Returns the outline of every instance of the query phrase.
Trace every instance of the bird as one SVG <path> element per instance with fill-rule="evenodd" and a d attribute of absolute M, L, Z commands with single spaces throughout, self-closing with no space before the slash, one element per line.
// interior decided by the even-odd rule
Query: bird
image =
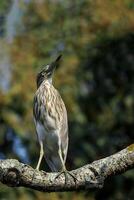
<path fill-rule="evenodd" d="M 66 161 L 68 149 L 68 143 L 69 139 L 68 134 L 68 122 L 67 111 L 64 103 L 58 91 L 53 85 L 53 76 L 55 69 L 59 63 L 61 59 L 62 55 L 59 55 L 54 61 L 44 67 L 43 68 L 37 75 L 36 82 L 37 86 L 37 90 L 34 97 L 33 109 L 33 113 L 36 130 L 38 140 L 40 148 L 40 154 L 36 168 L 38 171 L 40 168 L 41 162 L 43 158 L 44 157 L 49 167 L 52 172 L 60 172 L 56 178 L 62 174 L 63 172 L 65 175 L 65 182 L 68 173 L 71 177 L 75 179 L 74 175 L 66 169 L 65 163 Z"/>

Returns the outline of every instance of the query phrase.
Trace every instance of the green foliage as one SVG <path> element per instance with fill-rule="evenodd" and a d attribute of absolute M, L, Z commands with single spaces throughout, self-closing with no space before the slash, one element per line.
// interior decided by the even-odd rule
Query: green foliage
<path fill-rule="evenodd" d="M 25 9 L 23 20 L 24 29 L 19 35 L 14 38 L 14 42 L 10 44 L 10 48 L 12 65 L 12 78 L 10 90 L 6 93 L 0 90 L 0 126 L 1 130 L 0 141 L 0 149 L 3 157 L 16 157 L 26 163 L 27 161 L 20 156 L 25 152 L 19 150 L 15 145 L 16 137 L 20 139 L 22 145 L 29 156 L 29 162 L 34 167 L 38 158 L 39 152 L 32 115 L 32 108 L 33 96 L 36 89 L 36 85 L 35 81 L 37 72 L 40 70 L 42 66 L 50 62 L 62 51 L 63 59 L 61 64 L 55 73 L 54 83 L 60 92 L 65 102 L 67 108 L 69 121 L 70 137 L 69 149 L 67 161 L 67 169 L 74 169 L 92 161 L 109 155 L 132 143 L 133 139 L 134 119 L 134 87 L 134 45 L 133 22 L 134 16 L 132 0 L 118 0 L 114 1 L 98 0 L 91 1 L 87 0 L 73 1 L 50 1 L 32 1 L 21 4 Z M 3 186 L 0 191 L 0 197 L 4 199 L 15 199 L 36 199 L 40 200 L 45 199 L 87 199 L 91 200 L 96 199 L 113 199 L 118 200 L 133 199 L 134 195 L 133 191 L 134 175 L 132 171 L 120 176 L 108 180 L 104 188 L 100 191 L 92 193 L 81 193 L 45 194 L 24 189 L 9 189 L 7 194 L 7 188 Z M 5 8 L 4 4 L 0 2 L 0 9 L 5 13 Z M 45 161 L 42 165 L 42 169 L 47 169 Z M 11 136 L 8 132 L 13 132 Z"/>
<path fill-rule="evenodd" d="M 11 0 L 1 0 L 0 5 L 0 15 L 4 14 L 3 15 L 5 14 L 5 11 L 6 13 L 11 3 Z"/>

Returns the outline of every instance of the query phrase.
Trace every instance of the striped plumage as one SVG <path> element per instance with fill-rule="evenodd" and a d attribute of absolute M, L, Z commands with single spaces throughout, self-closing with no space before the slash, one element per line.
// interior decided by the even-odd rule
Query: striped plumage
<path fill-rule="evenodd" d="M 40 157 L 37 165 L 37 169 L 39 169 L 43 155 L 44 155 L 45 158 L 47 163 L 52 171 L 61 171 L 66 169 L 65 167 L 65 163 L 67 154 L 68 146 L 68 127 L 67 114 L 65 106 L 63 101 L 59 93 L 54 87 L 52 84 L 52 76 L 54 69 L 56 66 L 61 56 L 59 56 L 56 60 L 56 61 L 51 64 L 46 66 L 37 76 L 37 90 L 35 94 L 34 101 L 33 112 L 36 129 L 37 134 L 39 143 L 40 145 Z"/>

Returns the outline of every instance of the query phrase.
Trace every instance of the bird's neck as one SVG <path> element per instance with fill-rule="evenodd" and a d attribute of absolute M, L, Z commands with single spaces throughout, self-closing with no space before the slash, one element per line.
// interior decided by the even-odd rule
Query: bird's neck
<path fill-rule="evenodd" d="M 52 78 L 46 80 L 45 81 L 44 79 L 43 84 L 48 85 L 52 85 Z"/>
<path fill-rule="evenodd" d="M 52 77 L 48 79 L 47 78 L 47 82 L 51 84 L 52 84 Z"/>
<path fill-rule="evenodd" d="M 41 82 L 42 83 L 37 83 L 37 88 L 38 88 L 42 85 L 52 85 L 52 78 L 48 78 L 50 79 L 46 79 Z"/>

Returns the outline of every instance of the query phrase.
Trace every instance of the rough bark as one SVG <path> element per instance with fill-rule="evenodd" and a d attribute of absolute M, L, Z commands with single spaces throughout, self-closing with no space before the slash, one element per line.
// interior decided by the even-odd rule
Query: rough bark
<path fill-rule="evenodd" d="M 65 179 L 64 174 L 61 175 L 55 179 L 58 173 L 47 173 L 43 171 L 39 171 L 32 168 L 32 167 L 25 164 L 21 163 L 17 160 L 12 159 L 0 160 L 0 182 L 9 186 L 14 187 L 19 187 L 21 186 L 33 189 L 40 191 L 49 192 L 62 191 L 66 191 L 87 190 L 93 188 L 102 188 L 107 177 L 122 173 L 132 168 L 134 168 L 134 143 L 126 148 L 115 154 L 110 156 L 93 162 L 70 172 L 76 177 L 76 182 L 69 174 L 66 184 L 65 183 Z"/>

